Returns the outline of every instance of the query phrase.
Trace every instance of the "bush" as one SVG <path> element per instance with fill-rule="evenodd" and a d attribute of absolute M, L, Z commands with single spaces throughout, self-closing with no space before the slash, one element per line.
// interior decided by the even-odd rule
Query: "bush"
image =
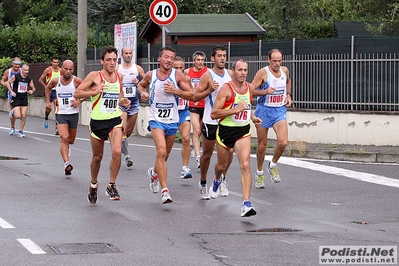
<path fill-rule="evenodd" d="M 6 57 L 4 58 L 0 58 L 0 70 L 1 78 L 2 78 L 5 71 L 11 66 L 12 58 Z M 7 96 L 7 88 L 1 85 L 0 86 L 0 98 L 6 98 Z"/>

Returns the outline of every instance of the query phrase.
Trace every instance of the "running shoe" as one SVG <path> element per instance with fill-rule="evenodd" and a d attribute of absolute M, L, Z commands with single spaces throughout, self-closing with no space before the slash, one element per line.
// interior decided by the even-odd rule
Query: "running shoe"
<path fill-rule="evenodd" d="M 125 158 L 125 162 L 127 166 L 128 167 L 134 166 L 133 165 L 133 161 L 132 161 L 130 156 L 128 155 L 126 155 Z"/>
<path fill-rule="evenodd" d="M 110 199 L 113 200 L 117 201 L 120 200 L 120 197 L 117 189 L 115 184 L 108 184 L 108 185 L 105 192 L 106 195 L 109 196 Z"/>
<path fill-rule="evenodd" d="M 15 129 L 13 128 L 12 127 L 9 133 L 10 136 L 13 136 L 15 133 Z"/>
<path fill-rule="evenodd" d="M 183 167 L 181 171 L 181 173 L 180 178 L 183 179 L 187 179 L 192 178 L 191 169 L 187 167 Z"/>
<path fill-rule="evenodd" d="M 241 217 L 249 217 L 257 214 L 256 210 L 251 206 L 251 202 L 250 201 L 245 201 L 243 204 L 242 208 L 241 206 Z"/>
<path fill-rule="evenodd" d="M 271 168 L 270 167 L 270 163 L 267 168 L 269 173 L 271 174 L 271 180 L 275 183 L 277 183 L 281 181 L 281 179 L 278 172 L 277 167 Z"/>
<path fill-rule="evenodd" d="M 23 131 L 19 131 L 19 133 L 18 137 L 21 138 L 25 138 L 25 133 L 24 135 Z"/>
<path fill-rule="evenodd" d="M 71 175 L 72 169 L 73 171 L 73 166 L 70 164 L 68 164 L 65 168 L 65 175 Z"/>
<path fill-rule="evenodd" d="M 220 192 L 220 186 L 222 182 L 222 180 L 221 178 L 218 182 L 214 177 L 212 184 L 212 185 L 209 190 L 209 193 L 210 197 L 214 199 L 217 198 Z"/>
<path fill-rule="evenodd" d="M 97 200 L 97 193 L 98 187 L 97 183 L 96 185 L 91 184 L 89 189 L 88 198 L 89 203 L 94 204 L 96 204 Z"/>
<path fill-rule="evenodd" d="M 45 129 L 48 129 L 49 124 L 48 123 L 48 119 L 44 119 L 43 125 Z"/>
<path fill-rule="evenodd" d="M 150 190 L 154 193 L 158 193 L 160 189 L 159 179 L 158 175 L 154 172 L 154 176 L 152 173 L 153 173 L 153 167 L 152 167 L 148 169 L 148 175 L 150 179 Z"/>
<path fill-rule="evenodd" d="M 162 204 L 172 203 L 173 201 L 171 197 L 167 188 L 166 188 L 162 190 L 161 198 Z"/>
<path fill-rule="evenodd" d="M 203 185 L 200 183 L 199 182 L 200 194 L 202 198 L 202 199 L 207 200 L 211 199 L 210 198 L 208 191 L 207 186 L 206 184 Z"/>
<path fill-rule="evenodd" d="M 259 189 L 265 188 L 264 179 L 264 175 L 262 174 L 263 175 L 258 175 L 256 172 L 255 177 L 256 175 L 255 187 Z"/>
<path fill-rule="evenodd" d="M 227 183 L 225 179 L 223 177 L 222 181 L 223 180 L 221 184 L 220 185 L 220 195 L 223 197 L 225 197 L 229 195 L 229 191 L 227 187 Z"/>
<path fill-rule="evenodd" d="M 196 161 L 197 169 L 201 168 L 200 167 L 200 156 L 197 156 Z"/>
<path fill-rule="evenodd" d="M 14 117 L 14 109 L 12 109 L 9 113 L 9 117 L 11 118 Z"/>
<path fill-rule="evenodd" d="M 195 157 L 195 152 L 193 144 L 191 140 L 190 141 L 190 146 L 191 150 L 190 153 L 190 157 L 193 158 Z"/>

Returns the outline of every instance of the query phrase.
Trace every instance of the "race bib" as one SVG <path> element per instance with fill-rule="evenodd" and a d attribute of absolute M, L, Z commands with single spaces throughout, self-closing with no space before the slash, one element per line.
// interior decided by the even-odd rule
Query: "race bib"
<path fill-rule="evenodd" d="M 178 100 L 178 110 L 185 110 L 187 105 L 187 100 L 184 99 L 179 97 Z"/>
<path fill-rule="evenodd" d="M 100 111 L 106 113 L 113 113 L 117 111 L 118 106 L 119 94 L 115 93 L 102 92 Z"/>
<path fill-rule="evenodd" d="M 62 109 L 66 107 L 70 107 L 74 98 L 72 93 L 58 93 L 58 103 L 60 107 L 60 109 Z"/>
<path fill-rule="evenodd" d="M 122 84 L 123 91 L 124 93 L 124 97 L 128 98 L 132 98 L 136 97 L 137 87 L 132 83 L 124 83 L 126 84 Z"/>
<path fill-rule="evenodd" d="M 24 82 L 19 82 L 18 85 L 18 93 L 26 93 L 28 88 L 28 83 Z"/>
<path fill-rule="evenodd" d="M 171 120 L 172 119 L 172 115 L 171 115 L 174 104 L 172 103 L 166 103 L 168 104 L 160 103 L 156 103 L 155 110 L 156 108 L 157 119 L 158 121 L 163 122 L 167 122 Z"/>
<path fill-rule="evenodd" d="M 242 124 L 246 124 L 246 122 L 248 122 L 251 116 L 251 104 L 248 104 L 248 105 L 247 109 L 241 112 L 237 113 L 233 115 L 232 114 L 231 120 L 237 124 L 242 125 Z M 233 108 L 235 108 L 239 105 L 235 103 L 233 106 Z"/>

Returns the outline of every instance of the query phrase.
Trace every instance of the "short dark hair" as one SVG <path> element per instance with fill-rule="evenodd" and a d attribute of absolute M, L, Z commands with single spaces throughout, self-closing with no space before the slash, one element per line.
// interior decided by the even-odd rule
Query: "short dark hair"
<path fill-rule="evenodd" d="M 165 46 L 163 47 L 159 50 L 158 57 L 161 57 L 163 53 L 163 51 L 170 51 L 176 54 L 176 52 L 174 48 L 170 46 Z"/>
<path fill-rule="evenodd" d="M 240 58 L 240 59 L 235 60 L 233 64 L 232 65 L 232 69 L 234 70 L 238 61 L 239 62 L 247 63 L 244 59 Z"/>
<path fill-rule="evenodd" d="M 101 57 L 100 55 L 101 60 L 104 60 L 106 54 L 111 53 L 115 53 L 117 56 L 118 52 L 117 49 L 115 47 L 109 46 L 104 48 L 101 51 Z"/>
<path fill-rule="evenodd" d="M 206 54 L 202 51 L 195 51 L 192 56 L 192 60 L 194 61 L 195 60 L 197 56 L 204 56 L 202 57 L 206 58 Z"/>
<path fill-rule="evenodd" d="M 51 59 L 51 61 L 56 60 L 60 60 L 58 56 L 53 56 Z"/>
<path fill-rule="evenodd" d="M 226 50 L 225 46 L 221 45 L 217 45 L 213 47 L 212 51 L 211 56 L 215 56 L 217 51 L 219 50 L 223 51 L 227 51 Z"/>
<path fill-rule="evenodd" d="M 276 48 L 271 50 L 268 52 L 268 58 L 271 59 L 271 57 L 272 53 L 277 52 L 278 52 L 282 55 L 284 54 L 281 52 L 282 51 Z"/>

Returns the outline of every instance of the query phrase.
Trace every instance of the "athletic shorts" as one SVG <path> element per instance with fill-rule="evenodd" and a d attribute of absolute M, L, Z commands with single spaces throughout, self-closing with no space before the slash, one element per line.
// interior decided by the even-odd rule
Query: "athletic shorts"
<path fill-rule="evenodd" d="M 7 91 L 8 99 L 11 100 L 13 96 L 12 96 L 10 91 Z"/>
<path fill-rule="evenodd" d="M 126 112 L 128 116 L 132 116 L 138 113 L 139 111 L 139 98 L 135 99 L 127 98 L 131 101 L 130 106 L 130 107 L 131 108 L 127 109 L 121 104 L 119 104 L 120 108 L 123 112 Z"/>
<path fill-rule="evenodd" d="M 78 124 L 79 114 L 80 113 L 76 113 L 74 114 L 55 114 L 56 124 L 67 124 L 70 129 L 76 129 Z"/>
<path fill-rule="evenodd" d="M 180 110 L 178 111 L 179 115 L 179 121 L 178 126 L 182 125 L 183 123 L 187 121 L 189 122 L 191 120 L 190 117 L 190 113 L 188 109 L 184 110 Z"/>
<path fill-rule="evenodd" d="M 54 102 L 52 101 L 56 100 L 56 90 L 54 89 L 52 90 L 51 91 L 50 98 L 50 102 Z"/>
<path fill-rule="evenodd" d="M 158 128 L 162 129 L 165 133 L 166 136 L 169 136 L 176 135 L 178 128 L 178 123 L 172 123 L 168 124 L 159 122 L 155 120 L 150 120 L 152 121 L 149 121 L 148 131 L 151 131 L 151 128 Z"/>
<path fill-rule="evenodd" d="M 286 114 L 287 110 L 286 106 L 276 107 L 270 107 L 262 105 L 257 105 L 254 114 L 255 116 L 260 118 L 262 121 L 261 127 L 266 128 L 272 128 L 274 124 L 282 120 L 286 120 Z"/>
<path fill-rule="evenodd" d="M 107 120 L 97 120 L 91 119 L 90 122 L 90 134 L 93 138 L 105 141 L 108 140 L 109 134 L 112 130 L 118 128 L 122 128 L 122 120 L 119 116 L 115 118 Z"/>
<path fill-rule="evenodd" d="M 237 140 L 247 137 L 251 136 L 251 127 L 249 123 L 248 125 L 244 126 L 236 127 L 232 127 L 221 125 L 220 124 L 217 130 L 217 142 L 222 146 L 226 148 L 234 148 L 234 146 Z"/>
<path fill-rule="evenodd" d="M 13 108 L 19 106 L 28 106 L 28 98 L 26 97 L 20 97 L 16 96 L 18 97 L 12 97 L 11 101 L 10 99 L 10 103 L 12 107 Z"/>
<path fill-rule="evenodd" d="M 216 139 L 216 134 L 218 126 L 218 125 L 209 124 L 203 123 L 202 128 L 202 134 L 205 139 L 210 140 L 212 141 Z"/>
<path fill-rule="evenodd" d="M 190 107 L 189 106 L 189 110 L 190 112 L 198 114 L 200 117 L 200 119 L 202 119 L 204 114 L 204 108 Z"/>

